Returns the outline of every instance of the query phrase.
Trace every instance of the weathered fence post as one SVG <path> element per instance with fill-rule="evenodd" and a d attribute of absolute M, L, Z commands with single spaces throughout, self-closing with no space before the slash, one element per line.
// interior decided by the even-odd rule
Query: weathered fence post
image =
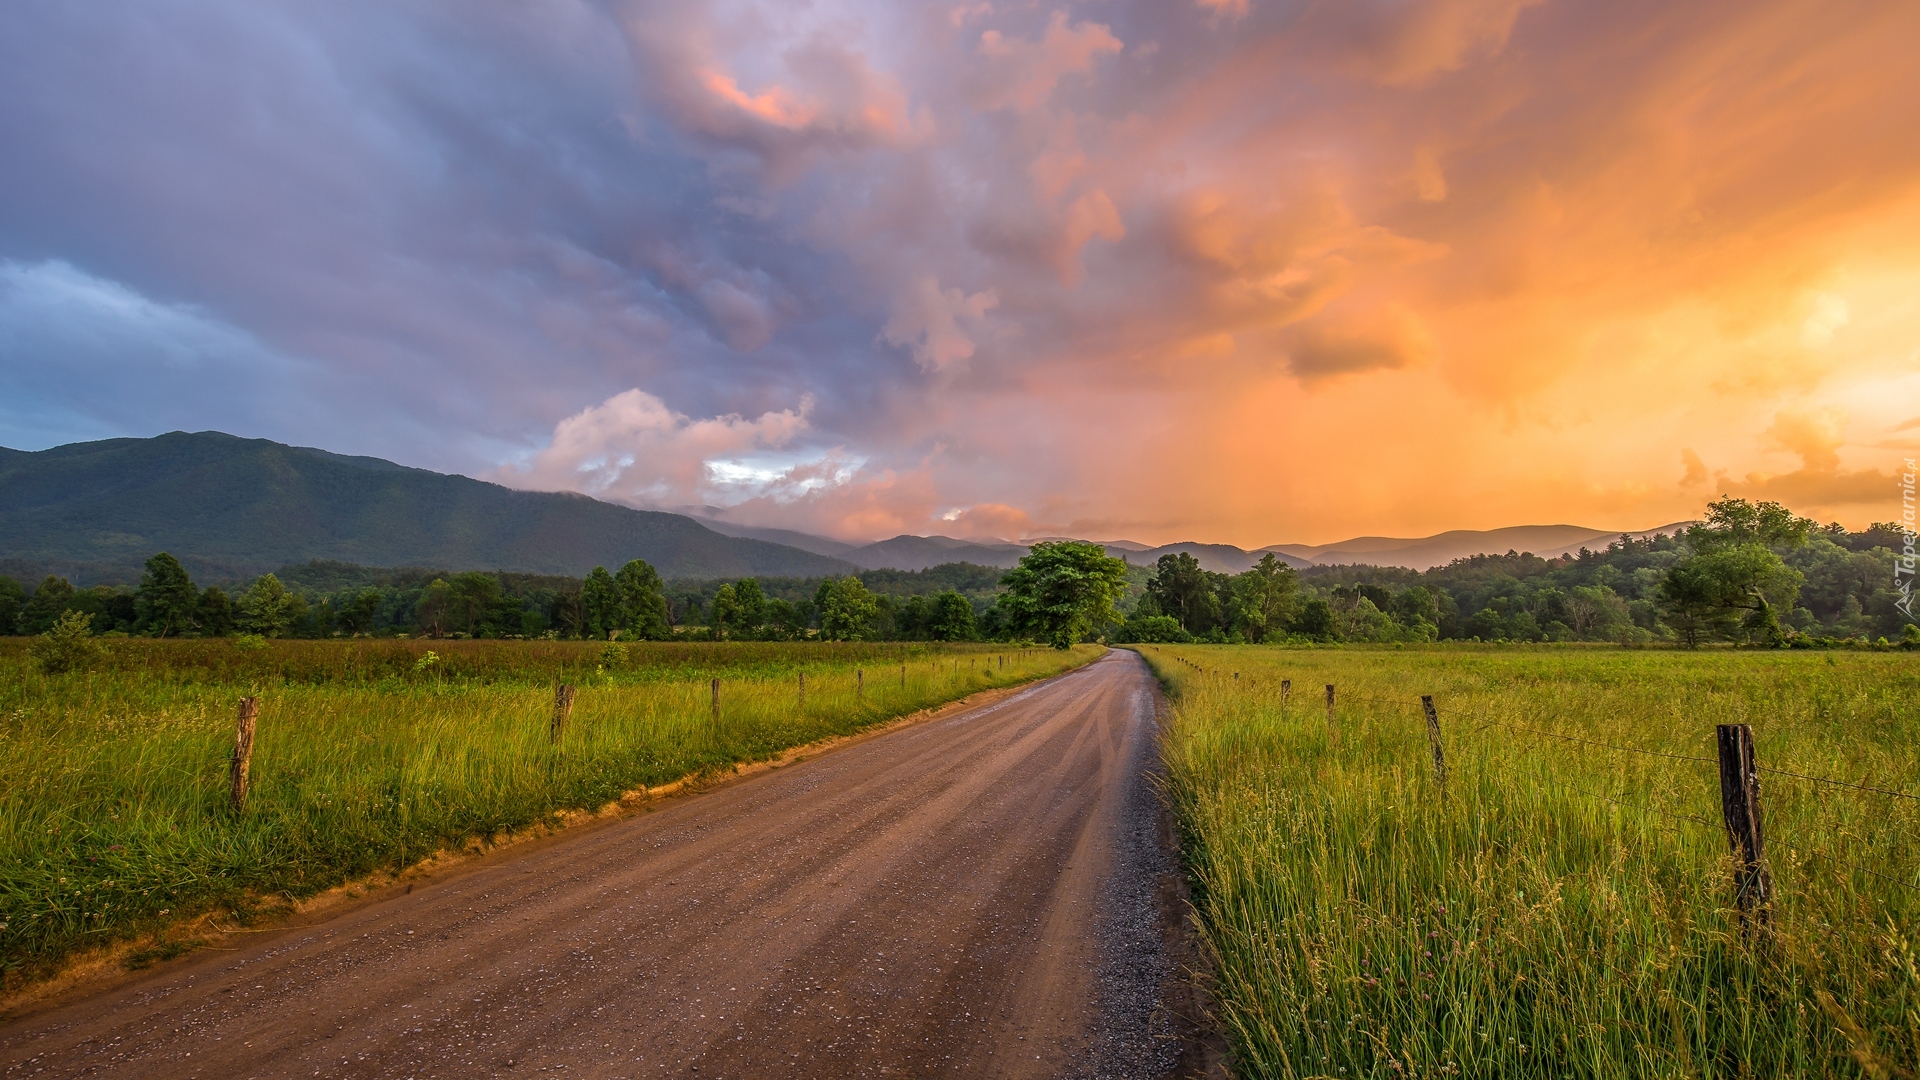
<path fill-rule="evenodd" d="M 900 684 L 903 689 L 907 684 L 907 664 L 903 662 L 900 671 Z"/>
<path fill-rule="evenodd" d="M 713 720 L 717 723 L 720 717 L 720 691 L 721 683 L 719 677 L 711 680 L 711 712 Z"/>
<path fill-rule="evenodd" d="M 1745 724 L 1716 725 L 1723 820 L 1737 861 L 1735 899 L 1740 911 L 1743 928 L 1751 932 L 1750 917 L 1764 930 L 1768 925 L 1772 883 L 1764 861 L 1764 839 L 1759 799 L 1759 783 L 1750 726 Z"/>
<path fill-rule="evenodd" d="M 556 686 L 554 697 L 554 704 L 550 732 L 550 741 L 557 742 L 561 739 L 565 727 L 570 715 L 575 696 L 575 687 L 563 683 Z"/>
<path fill-rule="evenodd" d="M 856 669 L 857 692 L 857 696 L 864 696 L 864 673 L 863 669 Z"/>
<path fill-rule="evenodd" d="M 1325 702 L 1327 726 L 1330 742 L 1338 742 L 1339 735 L 1336 717 L 1335 704 L 1335 684 L 1325 684 Z"/>
<path fill-rule="evenodd" d="M 1290 679 L 1283 679 L 1281 682 L 1281 703 L 1284 709 L 1288 705 L 1290 697 L 1291 687 L 1291 683 Z"/>
<path fill-rule="evenodd" d="M 243 810 L 249 787 L 250 763 L 255 733 L 258 708 L 258 697 L 249 696 L 240 699 L 237 715 L 236 738 L 230 769 L 230 800 L 233 811 L 237 814 Z"/>
<path fill-rule="evenodd" d="M 1421 700 L 1425 716 L 1434 765 L 1434 776 L 1444 792 L 1447 774 L 1437 711 L 1431 695 L 1422 695 Z"/>
<path fill-rule="evenodd" d="M 804 671 L 798 674 L 798 701 L 800 705 L 804 706 L 806 688 Z"/>

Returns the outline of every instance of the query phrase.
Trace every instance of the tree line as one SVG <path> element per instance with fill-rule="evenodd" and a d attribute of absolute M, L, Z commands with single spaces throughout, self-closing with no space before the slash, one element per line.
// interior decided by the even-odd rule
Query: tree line
<path fill-rule="evenodd" d="M 1427 571 L 1367 566 L 1290 567 L 1271 553 L 1239 575 L 1208 571 L 1186 552 L 1162 556 L 1150 570 L 1107 556 L 1099 546 L 1068 541 L 1038 544 L 1010 571 L 958 563 L 917 571 L 874 570 L 831 579 L 757 578 L 668 584 L 641 559 L 576 578 L 499 572 L 382 571 L 323 561 L 285 569 L 231 590 L 196 587 L 178 560 L 163 552 L 148 560 L 138 587 L 77 587 L 51 576 L 31 592 L 0 575 L 0 633 L 43 634 L 68 612 L 81 612 L 94 634 L 303 636 L 416 635 L 435 637 L 793 640 L 1034 640 L 1064 646 L 1080 640 L 1252 642 L 1607 641 L 1695 646 L 1716 641 L 1775 646 L 1809 646 L 1892 639 L 1920 646 L 1920 633 L 1897 608 L 1895 558 L 1907 534 L 1889 523 L 1856 532 L 1799 517 L 1778 504 L 1730 498 L 1709 504 L 1705 520 L 1684 530 L 1545 560 L 1530 554 L 1478 555 Z"/>
<path fill-rule="evenodd" d="M 598 566 L 582 578 L 478 571 L 451 573 L 406 569 L 386 571 L 321 561 L 261 576 L 239 588 L 198 587 L 176 557 L 161 552 L 147 560 L 139 585 L 77 588 L 63 577 L 49 576 L 30 593 L 10 577 L 0 576 L 0 634 L 43 635 L 68 613 L 81 613 L 93 634 L 213 638 L 239 633 L 268 637 L 407 636 L 493 638 L 789 640 L 972 640 L 983 633 L 975 612 L 991 605 L 1001 570 L 959 564 L 920 572 L 878 571 L 825 580 L 757 579 L 667 585 L 650 563 L 634 559 L 613 572 Z"/>
<path fill-rule="evenodd" d="M 1777 503 L 1728 498 L 1709 504 L 1704 520 L 1682 531 L 1641 539 L 1625 536 L 1605 547 L 1546 560 L 1530 554 L 1478 555 L 1423 572 L 1394 567 L 1318 566 L 1296 571 L 1269 559 L 1239 576 L 1207 572 L 1187 554 L 1162 556 L 1143 596 L 1115 635 L 1125 641 L 1417 642 L 1438 640 L 1667 642 L 1691 647 L 1713 642 L 1808 647 L 1864 642 L 1920 643 L 1920 632 L 1899 610 L 1895 559 L 1907 534 L 1893 524 L 1876 524 L 1858 532 L 1801 518 Z"/>

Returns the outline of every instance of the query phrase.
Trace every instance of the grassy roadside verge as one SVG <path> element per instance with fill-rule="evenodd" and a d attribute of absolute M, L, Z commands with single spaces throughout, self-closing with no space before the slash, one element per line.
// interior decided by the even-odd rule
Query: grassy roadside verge
<path fill-rule="evenodd" d="M 1909 656 L 1643 652 L 1583 648 L 1282 649 L 1148 646 L 1141 649 L 1169 687 L 1175 713 L 1165 752 L 1203 936 L 1216 959 L 1218 1014 L 1242 1076 L 1408 1077 L 1911 1076 L 1920 1071 L 1920 802 L 1769 773 L 1762 783 L 1776 900 L 1770 937 L 1749 939 L 1731 902 L 1729 844 L 1720 824 L 1713 724 L 1751 723 L 1763 766 L 1920 791 L 1920 667 Z M 1443 792 L 1435 777 L 1418 695 L 1436 695 L 1450 776 Z M 1335 724 L 1328 725 L 1322 687 L 1337 684 Z"/>
<path fill-rule="evenodd" d="M 1044 678 L 1090 660 L 1101 650 L 1009 649 L 983 645 L 635 644 L 476 642 L 274 642 L 253 650 L 229 641 L 126 641 L 95 671 L 47 677 L 29 667 L 23 641 L 0 642 L 0 929 L 1 992 L 15 992 L 78 954 L 216 911 L 244 921 L 262 906 L 313 896 L 348 880 L 405 867 L 437 851 L 488 842 L 573 811 L 597 809 L 627 792 L 770 758 L 791 747 L 858 732 L 984 689 Z M 235 816 L 225 803 L 236 699 L 250 693 L 261 698 L 251 795 L 245 813 Z M 548 738 L 556 682 L 578 686 L 570 722 L 558 743 Z M 712 679 L 721 680 L 719 714 L 712 709 Z"/>

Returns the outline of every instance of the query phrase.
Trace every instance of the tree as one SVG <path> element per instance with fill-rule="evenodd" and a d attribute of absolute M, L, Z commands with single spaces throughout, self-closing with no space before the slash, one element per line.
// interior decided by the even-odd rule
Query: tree
<path fill-rule="evenodd" d="M 1290 631 L 1318 641 L 1332 641 L 1334 632 L 1334 616 L 1331 606 L 1321 597 L 1309 597 L 1300 606 L 1289 627 Z"/>
<path fill-rule="evenodd" d="M 930 639 L 940 641 L 961 641 L 974 639 L 976 632 L 975 619 L 971 603 L 957 591 L 950 589 L 942 591 L 934 596 L 929 606 L 927 630 Z"/>
<path fill-rule="evenodd" d="M 226 592 L 217 586 L 210 586 L 199 595 L 196 606 L 196 621 L 202 636 L 221 637 L 230 634 L 235 626 L 235 614 L 232 601 Z"/>
<path fill-rule="evenodd" d="M 1698 553 L 1723 547 L 1756 544 L 1768 548 L 1797 548 L 1805 545 L 1820 528 L 1815 521 L 1797 516 L 1778 503 L 1770 502 L 1751 503 L 1744 499 L 1730 497 L 1709 503 L 1705 521 L 1688 528 L 1687 543 Z"/>
<path fill-rule="evenodd" d="M 723 584 L 717 589 L 711 605 L 711 614 L 709 630 L 712 639 L 717 641 L 726 639 L 730 627 L 739 620 L 739 610 L 735 587 L 731 584 Z"/>
<path fill-rule="evenodd" d="M 1805 577 L 1757 541 L 1715 547 L 1687 558 L 1669 570 L 1658 592 L 1670 624 L 1688 647 L 1697 647 L 1707 636 L 1734 638 L 1744 636 L 1759 643 L 1778 644 L 1784 637 L 1775 610 L 1791 611 Z"/>
<path fill-rule="evenodd" d="M 878 600 L 858 577 L 850 575 L 839 579 L 830 578 L 823 582 L 816 594 L 815 604 L 820 614 L 821 636 L 829 640 L 861 640 L 871 636 L 879 614 Z"/>
<path fill-rule="evenodd" d="M 619 592 L 624 627 L 631 637 L 649 640 L 664 640 L 672 637 L 668 604 L 662 580 L 654 567 L 642 560 L 635 559 L 628 562 L 614 575 L 614 582 Z"/>
<path fill-rule="evenodd" d="M 1568 616 L 1568 624 L 1575 634 L 1583 638 L 1607 636 L 1609 631 L 1630 621 L 1627 604 L 1607 585 L 1575 586 L 1568 590 L 1565 605 Z"/>
<path fill-rule="evenodd" d="M 197 591 L 184 567 L 171 554 L 160 552 L 148 559 L 135 598 L 138 623 L 149 633 L 159 637 L 179 636 L 193 629 L 195 622 Z"/>
<path fill-rule="evenodd" d="M 1000 580 L 1006 589 L 999 601 L 1013 633 L 1045 641 L 1060 649 L 1067 649 L 1105 623 L 1123 621 L 1114 605 L 1125 593 L 1129 577 L 1125 561 L 1107 556 L 1100 545 L 1075 541 L 1039 542 Z"/>
<path fill-rule="evenodd" d="M 768 626 L 780 639 L 790 640 L 804 637 L 810 619 L 809 606 L 805 602 L 795 603 L 778 598 L 768 600 Z"/>
<path fill-rule="evenodd" d="M 583 581 L 580 594 L 583 623 L 583 636 L 594 639 L 607 638 L 614 632 L 623 629 L 621 594 L 611 574 L 602 566 L 596 566 Z"/>
<path fill-rule="evenodd" d="M 452 626 L 470 635 L 474 635 L 484 623 L 491 610 L 502 598 L 502 590 L 498 578 L 491 574 L 475 571 L 457 574 L 447 582 L 446 608 Z"/>
<path fill-rule="evenodd" d="M 9 576 L 0 575 L 0 637 L 15 634 L 20 612 L 25 602 L 25 593 L 20 583 Z"/>
<path fill-rule="evenodd" d="M 748 638 L 756 635 L 766 620 L 766 598 L 757 579 L 747 578 L 733 584 L 734 610 L 727 627 L 737 638 Z"/>
<path fill-rule="evenodd" d="M 81 611 L 66 611 L 58 617 L 49 629 L 36 637 L 29 649 L 31 656 L 44 673 L 51 675 L 86 669 L 99 659 L 105 651 L 92 637 L 91 618 Z"/>
<path fill-rule="evenodd" d="M 336 618 L 337 623 L 343 631 L 350 635 L 355 636 L 372 632 L 383 597 L 379 589 L 369 587 L 341 603 Z"/>
<path fill-rule="evenodd" d="M 265 637 L 283 636 L 293 624 L 305 618 L 307 611 L 306 601 L 298 593 L 288 590 L 273 573 L 268 573 L 257 579 L 239 601 L 240 622 L 245 629 Z"/>
<path fill-rule="evenodd" d="M 1156 614 L 1143 614 L 1137 611 L 1122 625 L 1117 637 L 1121 642 L 1142 643 L 1183 643 L 1192 641 L 1191 635 L 1171 616 Z"/>
<path fill-rule="evenodd" d="M 1202 568 L 1190 553 L 1179 552 L 1162 555 L 1156 562 L 1154 575 L 1147 584 L 1147 594 L 1153 598 L 1160 613 L 1175 617 L 1190 634 L 1201 634 L 1213 624 L 1219 612 L 1219 602 L 1214 590 L 1214 575 Z"/>
<path fill-rule="evenodd" d="M 64 612 L 80 608 L 74 588 L 65 578 L 49 575 L 36 589 L 23 605 L 19 617 L 20 633 L 35 635 L 49 631 Z"/>
<path fill-rule="evenodd" d="M 1275 634 L 1282 633 L 1297 604 L 1299 581 L 1297 572 L 1271 552 L 1266 552 L 1258 564 L 1234 578 L 1234 592 L 1239 604 L 1243 632 L 1249 641 L 1258 643 Z"/>
<path fill-rule="evenodd" d="M 450 630 L 452 623 L 452 588 L 444 579 L 436 578 L 423 589 L 415 608 L 415 619 L 419 632 L 436 639 Z"/>

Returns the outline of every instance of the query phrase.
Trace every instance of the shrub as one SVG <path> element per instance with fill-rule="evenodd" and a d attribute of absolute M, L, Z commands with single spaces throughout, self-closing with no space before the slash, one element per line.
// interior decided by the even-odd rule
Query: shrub
<path fill-rule="evenodd" d="M 33 659 L 43 672 L 50 675 L 88 669 L 104 655 L 105 649 L 92 638 L 91 616 L 79 611 L 67 611 L 58 618 L 50 629 L 36 637 L 30 648 Z"/>

